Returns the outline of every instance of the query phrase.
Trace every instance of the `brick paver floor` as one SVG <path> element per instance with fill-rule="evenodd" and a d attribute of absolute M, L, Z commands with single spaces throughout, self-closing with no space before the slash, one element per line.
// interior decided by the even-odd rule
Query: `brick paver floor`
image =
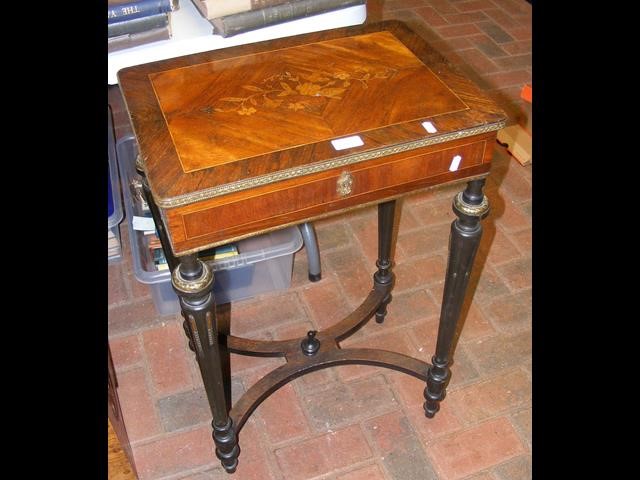
<path fill-rule="evenodd" d="M 237 473 L 228 478 L 213 454 L 208 406 L 193 354 L 188 350 L 179 315 L 157 316 L 148 287 L 137 282 L 132 273 L 126 225 L 121 225 L 125 260 L 109 267 L 109 339 L 119 382 L 119 394 L 138 472 L 143 480 L 268 479 L 518 480 L 531 478 L 531 166 L 523 167 L 501 147 L 497 147 L 493 170 L 485 188 L 493 209 L 484 224 L 484 234 L 471 283 L 474 299 L 465 306 L 465 326 L 459 339 L 447 397 L 435 419 L 425 419 L 422 410 L 422 382 L 386 369 L 361 366 L 337 367 L 297 379 L 266 400 L 254 413 L 240 434 L 242 452 Z M 232 333 L 255 338 L 287 338 L 329 325 L 359 304 L 369 288 L 375 267 L 376 207 L 316 222 L 321 254 L 323 279 L 317 283 L 308 282 L 305 249 L 296 254 L 291 288 L 232 304 Z M 384 17 L 406 20 L 501 103 L 514 122 L 524 110 L 518 98 L 521 87 L 531 81 L 531 6 L 523 0 L 387 0 L 382 11 Z M 449 224 L 454 217 L 449 204 L 460 186 L 435 189 L 403 200 L 395 257 L 398 280 L 385 324 L 370 323 L 344 343 L 385 348 L 429 360 L 433 353 L 443 285 Z M 282 360 L 232 356 L 233 393 L 235 398 Z"/>

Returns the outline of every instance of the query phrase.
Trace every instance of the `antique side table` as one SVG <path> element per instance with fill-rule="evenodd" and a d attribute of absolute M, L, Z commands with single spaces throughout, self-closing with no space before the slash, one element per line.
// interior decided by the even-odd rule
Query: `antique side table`
<path fill-rule="evenodd" d="M 213 417 L 212 423 L 216 454 L 227 472 L 234 473 L 239 459 L 238 433 L 254 409 L 275 390 L 302 374 L 337 365 L 362 364 L 392 368 L 426 381 L 424 412 L 430 418 L 437 412 L 450 376 L 451 348 L 470 273 L 481 235 L 480 220 L 490 209 L 482 188 L 489 171 L 496 131 L 504 126 L 505 114 L 404 23 L 389 21 L 201 53 L 120 70 L 119 82 L 140 150 L 137 166 L 144 176 L 144 188 L 172 273 L 172 282 L 179 298 L 190 348 L 195 352 Z M 232 336 L 217 323 L 213 290 L 214 277 L 210 265 L 198 259 L 199 251 L 234 240 L 371 204 L 378 204 L 378 258 L 371 291 L 355 311 L 326 330 L 309 332 L 305 338 L 277 341 L 251 340 Z M 457 181 L 469 182 L 452 202 L 457 219 L 452 223 L 445 285 L 436 349 L 432 365 L 399 353 L 373 349 L 342 349 L 339 343 L 375 316 L 377 323 L 383 323 L 394 282 L 391 254 L 395 199 L 419 189 Z M 230 398 L 229 352 L 258 356 L 282 356 L 288 361 L 256 382 L 232 407 Z"/>

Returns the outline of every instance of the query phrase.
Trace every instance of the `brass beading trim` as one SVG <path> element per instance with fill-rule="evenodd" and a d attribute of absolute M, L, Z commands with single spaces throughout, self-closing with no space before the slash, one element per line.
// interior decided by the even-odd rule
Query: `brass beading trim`
<path fill-rule="evenodd" d="M 195 203 L 212 198 L 239 191 L 253 188 L 281 181 L 299 177 L 394 154 L 441 143 L 499 130 L 505 126 L 505 120 L 499 122 L 445 134 L 432 136 L 390 147 L 381 148 L 376 150 L 348 155 L 330 160 L 293 168 L 217 186 L 208 188 L 192 193 L 178 196 L 163 200 L 157 200 L 157 204 L 163 208 L 172 208 Z"/>
<path fill-rule="evenodd" d="M 463 198 L 463 192 L 459 192 L 454 199 L 454 208 L 464 214 L 470 216 L 483 217 L 489 210 L 489 203 L 488 199 L 485 194 L 480 204 L 476 205 L 470 204 L 465 202 Z"/>
<path fill-rule="evenodd" d="M 172 274 L 172 283 L 175 288 L 184 293 L 189 294 L 203 292 L 210 287 L 213 282 L 213 276 L 211 267 L 205 262 L 198 260 L 201 264 L 203 269 L 202 274 L 199 278 L 191 280 L 184 279 L 180 274 L 180 264 L 175 268 Z"/>

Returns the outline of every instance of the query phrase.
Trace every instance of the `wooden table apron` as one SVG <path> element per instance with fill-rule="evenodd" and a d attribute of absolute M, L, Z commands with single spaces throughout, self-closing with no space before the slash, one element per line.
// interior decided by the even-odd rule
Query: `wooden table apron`
<path fill-rule="evenodd" d="M 300 375 L 336 365 L 359 364 L 387 367 L 425 380 L 425 416 L 435 416 L 451 375 L 452 347 L 471 270 L 482 232 L 480 221 L 490 208 L 481 188 L 489 171 L 496 131 L 505 125 L 504 113 L 405 24 L 393 20 L 382 23 L 321 32 L 181 57 L 120 70 L 119 81 L 139 147 L 138 169 L 144 178 L 143 186 L 172 274 L 172 284 L 179 297 L 189 347 L 196 355 L 213 417 L 212 426 L 217 456 L 228 473 L 236 471 L 239 456 L 238 433 L 255 408 L 274 391 Z M 212 267 L 196 255 L 204 249 L 260 233 L 369 205 L 378 203 L 378 257 L 371 291 L 356 310 L 325 331 L 310 331 L 304 338 L 276 341 L 249 340 L 230 335 L 228 325 L 216 318 Z M 384 321 L 394 282 L 391 257 L 396 198 L 441 183 L 468 181 L 465 189 L 453 198 L 454 220 L 449 241 L 449 254 L 435 355 L 431 364 L 389 350 L 340 348 L 340 343 L 374 317 L 379 324 Z M 281 356 L 287 361 L 256 383 L 231 407 L 229 352 L 258 356 Z M 334 140 L 348 138 L 352 142 L 342 149 Z"/>

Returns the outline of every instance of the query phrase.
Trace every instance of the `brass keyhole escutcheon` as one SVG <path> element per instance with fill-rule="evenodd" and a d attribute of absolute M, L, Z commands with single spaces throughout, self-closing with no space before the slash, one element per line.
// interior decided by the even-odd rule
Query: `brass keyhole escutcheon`
<path fill-rule="evenodd" d="M 344 197 L 352 193 L 353 185 L 354 180 L 352 175 L 348 171 L 344 171 L 338 178 L 336 187 L 338 195 Z"/>

